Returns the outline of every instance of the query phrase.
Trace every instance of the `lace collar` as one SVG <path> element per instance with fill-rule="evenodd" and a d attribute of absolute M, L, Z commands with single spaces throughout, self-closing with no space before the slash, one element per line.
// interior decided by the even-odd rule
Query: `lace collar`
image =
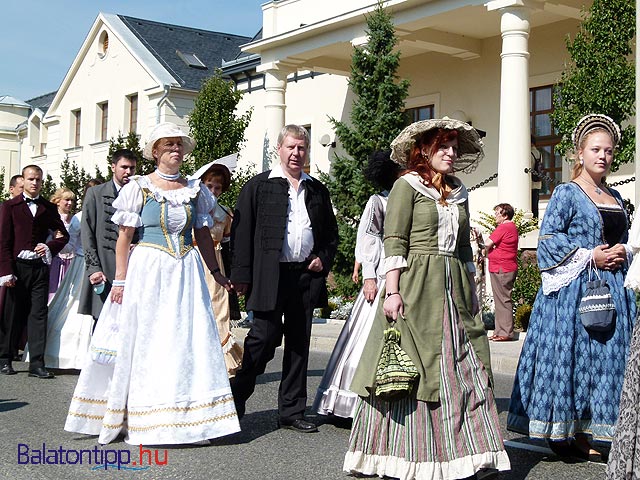
<path fill-rule="evenodd" d="M 415 172 L 409 172 L 399 177 L 404 180 L 415 190 L 425 196 L 437 202 L 440 200 L 440 193 L 433 187 L 429 185 Z M 447 198 L 446 200 L 448 204 L 457 204 L 464 203 L 468 197 L 468 193 L 465 187 L 462 183 L 459 178 L 452 175 L 447 176 L 454 183 L 454 188 Z"/>
<path fill-rule="evenodd" d="M 161 189 L 152 183 L 148 176 L 140 176 L 134 178 L 142 188 L 148 189 L 154 199 L 159 203 L 166 202 L 173 206 L 177 206 L 189 203 L 192 199 L 196 197 L 200 191 L 200 179 L 198 178 L 187 180 L 187 185 L 182 188 L 174 190 L 165 190 Z"/>

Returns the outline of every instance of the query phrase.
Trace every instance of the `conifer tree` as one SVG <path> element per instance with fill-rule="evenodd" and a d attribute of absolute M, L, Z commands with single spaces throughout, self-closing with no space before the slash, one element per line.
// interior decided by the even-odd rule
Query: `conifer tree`
<path fill-rule="evenodd" d="M 601 113 L 612 117 L 620 126 L 635 114 L 635 72 L 631 46 L 635 36 L 635 2 L 627 0 L 594 0 L 589 10 L 584 13 L 584 19 L 574 39 L 567 38 L 567 48 L 571 56 L 572 61 L 563 72 L 554 96 L 554 110 L 552 117 L 554 128 L 563 139 L 557 148 L 562 155 L 572 151 L 571 133 L 581 117 L 590 113 Z M 633 161 L 635 154 L 635 127 L 627 126 L 622 129 L 622 137 L 611 170 L 616 171 L 621 164 Z"/>
<path fill-rule="evenodd" d="M 65 187 L 70 189 L 76 196 L 77 201 L 75 206 L 78 207 L 81 203 L 85 185 L 92 177 L 87 173 L 83 167 L 79 168 L 76 162 L 65 158 L 61 164 L 61 178 L 60 187 Z"/>
<path fill-rule="evenodd" d="M 394 50 L 397 44 L 394 27 L 390 16 L 379 2 L 375 11 L 366 18 L 368 41 L 366 45 L 355 47 L 352 56 L 351 74 L 349 85 L 355 97 L 349 123 L 329 118 L 335 128 L 337 139 L 346 152 L 348 156 L 336 156 L 332 162 L 331 175 L 321 175 L 330 192 L 339 226 L 340 243 L 333 269 L 339 294 L 353 294 L 354 286 L 350 279 L 353 267 L 355 243 L 358 222 L 368 199 L 376 190 L 364 177 L 363 171 L 371 154 L 376 151 L 389 149 L 391 142 L 405 125 L 403 110 L 409 86 L 409 81 L 399 79 L 396 73 L 400 62 L 400 53 Z"/>
<path fill-rule="evenodd" d="M 58 187 L 57 187 L 55 182 L 50 174 L 46 174 L 43 180 L 43 184 L 42 188 L 40 192 L 40 196 L 48 200 L 52 197 Z"/>
<path fill-rule="evenodd" d="M 143 150 L 140 144 L 140 138 L 136 132 L 131 131 L 126 136 L 121 133 L 115 138 L 110 139 L 110 143 L 108 153 L 107 162 L 109 166 L 107 169 L 107 179 L 111 179 L 113 174 L 110 166 L 113 153 L 120 149 L 129 149 L 134 153 L 137 159 L 136 166 L 136 175 L 144 175 L 152 173 L 156 167 L 155 161 L 149 160 L 143 158 Z M 103 180 L 102 175 L 96 167 L 96 178 Z"/>

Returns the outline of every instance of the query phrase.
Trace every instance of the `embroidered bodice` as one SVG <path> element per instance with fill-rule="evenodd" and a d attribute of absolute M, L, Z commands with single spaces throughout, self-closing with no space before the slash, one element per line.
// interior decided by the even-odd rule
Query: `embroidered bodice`
<path fill-rule="evenodd" d="M 113 205 L 116 209 L 111 221 L 120 225 L 139 227 L 139 246 L 146 246 L 160 249 L 175 257 L 182 257 L 193 248 L 192 228 L 210 227 L 213 223 L 210 213 L 215 208 L 215 199 L 201 183 L 199 179 L 190 180 L 185 187 L 175 190 L 161 190 L 151 182 L 147 176 L 132 178 L 129 183 L 123 187 Z"/>
<path fill-rule="evenodd" d="M 593 249 L 597 246 L 607 243 L 612 246 L 618 243 L 626 243 L 628 224 L 620 196 L 615 190 L 610 190 L 618 202 L 618 205 L 595 204 L 574 181 L 556 187 L 546 210 L 540 231 L 537 255 L 538 263 L 542 273 L 542 292 L 547 295 L 568 285 L 584 271 L 592 258 Z"/>

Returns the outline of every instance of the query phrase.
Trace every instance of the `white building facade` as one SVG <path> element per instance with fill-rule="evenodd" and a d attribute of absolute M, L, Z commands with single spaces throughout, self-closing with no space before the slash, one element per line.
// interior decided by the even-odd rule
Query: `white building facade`
<path fill-rule="evenodd" d="M 328 119 L 349 120 L 353 98 L 348 85 L 353 45 L 366 45 L 366 18 L 378 5 L 373 0 L 279 0 L 262 4 L 263 20 L 261 34 L 252 39 L 108 14 L 97 17 L 61 85 L 46 108 L 34 108 L 17 135 L 22 145 L 17 150 L 21 167 L 34 162 L 58 180 L 62 160 L 68 158 L 91 173 L 97 165 L 104 173 L 110 138 L 134 131 L 145 141 L 147 132 L 159 121 L 172 121 L 185 128 L 202 79 L 210 76 L 219 65 L 244 93 L 238 113 L 253 109 L 239 165 L 254 165 L 258 172 L 270 168 L 274 158 L 275 139 L 282 126 L 290 122 L 307 126 L 312 136 L 310 172 L 329 171 L 334 154 L 345 154 Z M 530 211 L 531 175 L 524 170 L 531 166 L 530 137 L 533 133 L 551 180 L 544 183 L 540 204 L 541 217 L 555 182 L 569 180 L 570 165 L 555 152 L 554 146 L 559 140 L 551 128 L 552 91 L 569 59 L 565 43 L 568 34 L 573 37 L 580 27 L 582 0 L 531 1 L 527 0 L 392 0 L 384 3 L 392 15 L 402 57 L 398 75 L 411 81 L 406 113 L 416 119 L 449 115 L 464 120 L 485 131 L 486 157 L 474 172 L 460 175 L 468 188 L 475 187 L 469 196 L 473 219 L 479 211 L 490 212 L 495 204 L 506 201 L 521 209 Z M 182 28 L 195 38 L 207 38 L 206 49 L 179 52 L 169 36 Z M 635 165 L 626 165 L 608 179 L 612 184 L 635 176 Z M 636 204 L 637 181 L 617 186 L 623 197 Z M 198 66 L 197 62 L 216 49 L 216 56 Z M 535 247 L 535 235 L 522 245 Z M 218 53 L 218 45 L 226 43 L 227 48 Z"/>
<path fill-rule="evenodd" d="M 38 165 L 56 181 L 60 178 L 62 160 L 68 159 L 92 174 L 97 166 L 103 174 L 107 171 L 109 143 L 110 139 L 133 132 L 139 136 L 143 147 L 149 131 L 159 122 L 172 121 L 188 131 L 187 121 L 202 81 L 213 73 L 220 65 L 225 56 L 230 59 L 239 53 L 239 45 L 248 41 L 248 37 L 206 31 L 117 15 L 101 13 L 97 17 L 62 83 L 45 111 L 35 108 L 24 127 L 20 162 L 22 166 L 33 163 Z"/>
<path fill-rule="evenodd" d="M 468 187 L 484 184 L 471 192 L 470 202 L 473 218 L 480 211 L 491 212 L 496 203 L 506 202 L 526 211 L 531 210 L 531 175 L 524 170 L 531 167 L 530 137 L 534 135 L 538 149 L 542 152 L 547 174 L 555 180 L 544 182 L 540 205 L 541 217 L 555 182 L 569 181 L 570 165 L 553 150 L 559 139 L 551 127 L 549 114 L 552 110 L 552 91 L 570 57 L 565 46 L 567 35 L 574 36 L 579 27 L 583 2 L 579 0 L 539 1 L 517 0 L 472 1 L 440 0 L 396 0 L 384 2 L 393 19 L 401 53 L 400 77 L 410 79 L 411 85 L 406 106 L 415 119 L 448 115 L 468 121 L 485 132 L 486 157 L 474 173 L 460 175 Z M 244 46 L 243 51 L 260 59 L 251 74 L 248 68 L 245 76 L 261 74 L 263 87 L 245 94 L 243 108 L 254 107 L 254 116 L 247 132 L 248 142 L 242 161 L 268 167 L 276 135 L 284 124 L 297 123 L 310 127 L 312 136 L 312 174 L 316 169 L 327 171 L 334 153 L 343 154 L 339 140 L 335 148 L 322 146 L 320 139 L 326 135 L 335 140 L 328 117 L 348 121 L 352 99 L 347 85 L 353 45 L 366 45 L 366 16 L 376 8 L 376 2 L 365 0 L 315 2 L 311 0 L 283 0 L 264 4 L 262 37 Z M 609 177 L 610 184 L 628 179 L 635 174 L 635 165 L 626 165 Z M 631 182 L 617 186 L 623 197 L 635 202 L 635 184 Z M 241 74 L 235 76 L 239 88 L 247 88 Z M 524 246 L 535 246 L 536 236 L 524 241 Z M 322 73 L 314 76 L 304 75 L 309 72 Z"/>

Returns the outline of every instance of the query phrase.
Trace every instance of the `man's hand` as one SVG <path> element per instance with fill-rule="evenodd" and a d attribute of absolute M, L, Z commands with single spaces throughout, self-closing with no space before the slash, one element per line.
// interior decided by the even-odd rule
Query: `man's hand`
<path fill-rule="evenodd" d="M 234 285 L 235 291 L 236 291 L 238 295 L 245 295 L 249 289 L 250 284 L 246 283 L 238 283 Z"/>
<path fill-rule="evenodd" d="M 322 272 L 323 268 L 323 266 L 322 262 L 320 258 L 314 255 L 312 255 L 308 258 L 310 258 L 310 262 L 307 268 L 309 270 L 315 272 Z"/>
<path fill-rule="evenodd" d="M 45 256 L 47 251 L 47 247 L 43 244 L 39 244 L 34 248 L 34 252 L 40 257 L 44 257 Z"/>
<path fill-rule="evenodd" d="M 96 272 L 91 275 L 90 274 L 89 280 L 92 285 L 94 285 L 99 284 L 107 281 L 106 277 L 102 271 L 98 272 Z"/>

